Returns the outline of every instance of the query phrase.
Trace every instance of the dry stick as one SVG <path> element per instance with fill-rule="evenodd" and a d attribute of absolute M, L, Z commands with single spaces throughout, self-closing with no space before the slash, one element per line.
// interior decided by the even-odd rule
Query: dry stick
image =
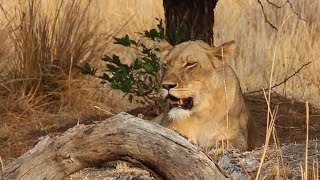
<path fill-rule="evenodd" d="M 304 179 L 307 180 L 308 178 L 308 148 L 309 132 L 309 104 L 307 100 L 306 105 L 306 139 L 305 154 L 305 166 Z"/>
<path fill-rule="evenodd" d="M 314 179 L 319 179 L 319 163 L 317 159 L 314 163 L 315 163 L 314 174 Z"/>
<path fill-rule="evenodd" d="M 301 179 L 304 180 L 304 171 L 302 165 L 300 163 L 300 167 Z"/>
<path fill-rule="evenodd" d="M 111 113 L 111 112 L 99 107 L 95 105 L 94 106 L 94 107 L 109 114 L 114 116 L 116 114 Z"/>
<path fill-rule="evenodd" d="M 316 179 L 316 168 L 315 170 L 316 166 L 316 162 L 318 162 L 313 159 L 312 166 L 312 175 L 313 179 Z M 317 179 L 319 179 L 318 177 Z"/>
<path fill-rule="evenodd" d="M 302 20 L 306 22 L 306 19 L 302 18 L 302 17 L 299 13 L 294 10 L 293 5 L 289 0 L 286 1 L 283 5 L 279 6 L 269 0 L 266 0 L 268 3 L 274 7 L 278 8 L 278 9 L 282 8 L 287 4 L 289 4 L 290 8 L 297 17 Z M 268 24 L 274 29 L 277 31 L 278 31 L 278 28 L 268 20 L 264 7 L 261 1 L 259 0 L 258 1 L 258 2 L 260 6 L 264 17 L 267 24 Z"/>
<path fill-rule="evenodd" d="M 274 89 L 274 88 L 279 86 L 285 83 L 294 76 L 298 74 L 304 67 L 309 65 L 311 62 L 310 60 L 308 63 L 304 64 L 296 71 L 292 74 L 286 78 L 281 82 L 277 84 L 276 84 L 269 89 L 270 90 Z M 261 92 L 267 89 L 264 88 L 262 89 L 258 89 L 260 90 L 251 91 L 243 94 L 245 94 L 245 95 L 254 93 Z"/>
<path fill-rule="evenodd" d="M 315 172 L 315 160 L 313 158 L 312 167 L 312 175 L 315 180 L 316 175 Z"/>
<path fill-rule="evenodd" d="M 220 131 L 220 132 L 223 136 L 227 138 L 228 136 L 229 135 L 226 136 L 224 132 L 221 130 Z M 211 64 L 214 69 L 216 67 L 214 66 L 212 61 L 210 61 Z M 225 149 L 224 146 L 224 142 L 222 142 L 222 147 L 223 145 L 222 149 L 224 150 Z M 218 142 L 216 142 L 216 147 L 218 147 Z M 223 64 L 223 70 L 225 70 L 224 67 L 225 64 Z M 226 110 L 228 116 L 228 112 L 230 111 Z M 224 76 L 224 82 L 225 80 L 225 74 Z M 225 95 L 226 93 L 226 89 L 225 90 Z M 206 86 L 207 88 L 209 87 L 207 86 Z M 216 124 L 218 125 L 217 122 Z M 224 87 L 226 88 L 226 86 Z M 223 50 L 223 47 L 222 48 Z M 222 56 L 223 58 L 223 55 Z M 226 96 L 225 97 L 226 99 Z M 227 126 L 228 128 L 228 125 Z M 227 140 L 228 142 L 228 139 Z"/>
<path fill-rule="evenodd" d="M 0 179 L 4 178 L 3 177 L 3 174 L 4 164 L 0 155 L 0 162 L 1 166 L 0 173 Z"/>
<path fill-rule="evenodd" d="M 1 157 L 0 158 L 1 170 L 5 169 L 4 168 L 4 164 Z"/>
<path fill-rule="evenodd" d="M 268 97 L 267 96 L 265 90 L 263 90 L 267 105 L 268 109 L 267 116 L 267 128 L 265 144 L 263 155 L 262 154 L 261 160 L 257 174 L 255 179 L 257 180 L 259 177 L 264 159 L 265 158 L 269 142 L 270 136 L 271 136 L 272 126 L 274 126 L 274 123 L 275 119 L 271 111 L 271 93 L 270 95 L 272 84 L 273 76 L 275 60 L 276 56 L 277 44 L 278 39 L 276 37 L 276 41 L 273 54 L 271 69 L 269 84 L 269 88 Z M 282 25 L 283 25 L 285 21 L 284 21 Z M 257 1 L 261 2 L 259 0 Z M 271 117 L 271 121 L 270 119 Z"/>
<path fill-rule="evenodd" d="M 258 0 L 258 2 L 262 10 L 262 12 L 266 22 L 267 23 L 274 29 L 277 31 L 278 31 L 277 27 L 270 22 L 267 17 L 266 13 L 264 9 L 264 7 L 261 2 L 262 1 Z"/>
<path fill-rule="evenodd" d="M 227 107 L 227 88 L 226 81 L 225 68 L 224 53 L 224 49 L 222 45 L 221 52 L 222 57 L 223 69 L 224 84 L 225 98 L 225 106 L 226 114 L 227 130 L 227 141 L 226 144 L 228 149 L 229 147 L 229 137 L 228 139 L 229 135 L 229 111 Z"/>
<path fill-rule="evenodd" d="M 267 150 L 268 150 L 268 146 L 272 131 L 273 126 L 274 128 L 275 118 L 272 112 L 271 111 L 270 101 L 269 101 L 266 93 L 265 90 L 263 90 L 265 99 L 267 104 L 268 111 L 268 115 L 269 114 L 271 115 L 267 117 L 272 119 L 270 120 L 268 119 L 269 126 L 268 124 L 267 127 L 266 138 L 265 142 L 262 156 L 260 160 L 260 164 L 257 172 L 255 180 L 258 180 L 259 177 L 261 172 L 263 163 L 266 156 Z"/>
<path fill-rule="evenodd" d="M 290 7 L 293 13 L 300 19 L 306 22 L 306 19 L 302 18 L 302 17 L 299 13 L 294 10 L 293 5 L 289 0 L 286 1 L 283 5 L 279 6 L 269 0 L 266 0 L 268 3 L 275 7 L 279 9 L 283 7 L 287 4 L 289 4 Z"/>
<path fill-rule="evenodd" d="M 315 162 L 314 178 L 315 179 L 319 179 L 319 162 L 317 159 Z"/>
<path fill-rule="evenodd" d="M 283 158 L 283 154 L 280 146 L 280 142 L 276 132 L 276 128 L 275 123 L 272 129 L 272 133 L 275 144 L 275 148 L 277 151 L 277 163 L 279 167 L 279 169 L 277 169 L 277 175 L 280 180 L 280 177 L 281 169 L 280 164 L 282 167 L 283 173 L 285 173 L 284 171 L 285 167 Z M 279 105 L 277 105 L 274 110 L 273 113 L 273 115 L 276 121 L 276 115 L 278 111 L 279 107 Z M 282 162 L 279 162 L 280 161 Z"/>

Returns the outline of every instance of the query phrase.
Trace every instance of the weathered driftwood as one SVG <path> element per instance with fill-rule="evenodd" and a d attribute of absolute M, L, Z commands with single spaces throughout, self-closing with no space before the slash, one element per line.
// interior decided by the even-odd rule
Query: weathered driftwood
<path fill-rule="evenodd" d="M 43 138 L 34 148 L 16 160 L 4 167 L 1 174 L 3 179 L 62 179 L 70 174 L 80 170 L 86 167 L 98 165 L 99 163 L 117 160 L 123 157 L 129 157 L 137 160 L 147 167 L 166 179 L 225 179 L 225 175 L 223 175 L 215 164 L 197 147 L 175 132 L 152 123 L 140 119 L 125 113 L 121 113 L 100 123 L 89 125 L 78 125 L 70 129 L 61 136 L 55 139 L 48 137 Z"/>

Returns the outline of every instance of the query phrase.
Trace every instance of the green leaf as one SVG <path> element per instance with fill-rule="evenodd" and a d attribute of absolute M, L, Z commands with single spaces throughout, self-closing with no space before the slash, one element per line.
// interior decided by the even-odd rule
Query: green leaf
<path fill-rule="evenodd" d="M 163 27 L 163 23 L 161 18 L 160 21 L 157 17 L 156 19 L 159 23 L 158 22 L 157 26 L 159 30 L 159 37 L 160 39 L 164 39 L 165 37 L 165 28 Z"/>
<path fill-rule="evenodd" d="M 103 75 L 97 77 L 103 80 L 107 80 L 109 82 L 114 82 L 112 78 L 110 78 L 108 74 L 104 73 Z"/>
<path fill-rule="evenodd" d="M 153 72 L 157 69 L 155 67 L 150 64 L 143 64 L 143 69 L 147 71 L 149 73 Z"/>
<path fill-rule="evenodd" d="M 112 62 L 119 66 L 121 65 L 120 59 L 119 56 L 118 56 L 114 54 L 113 53 L 112 59 L 113 61 Z"/>
<path fill-rule="evenodd" d="M 131 44 L 138 45 L 138 42 L 134 41 L 135 40 L 130 40 Z"/>
<path fill-rule="evenodd" d="M 145 48 L 147 49 L 143 49 L 142 52 L 144 54 L 148 56 L 150 56 L 150 51 L 152 50 Z"/>
<path fill-rule="evenodd" d="M 141 61 L 138 59 L 136 59 L 133 63 L 133 69 L 136 70 L 141 68 L 142 66 L 141 65 Z"/>
<path fill-rule="evenodd" d="M 127 75 L 128 74 L 129 74 L 130 69 L 128 65 L 124 64 L 121 64 L 120 67 L 120 71 Z"/>
<path fill-rule="evenodd" d="M 131 43 L 128 35 L 126 34 L 124 37 L 120 38 L 113 37 L 115 41 L 114 44 L 118 44 L 128 47 L 130 47 Z"/>
<path fill-rule="evenodd" d="M 116 89 L 121 89 L 121 86 L 117 83 L 112 83 L 111 86 L 111 88 Z"/>
<path fill-rule="evenodd" d="M 153 40 L 156 40 L 156 38 L 159 38 L 159 35 L 156 29 L 151 29 L 150 31 L 146 30 L 145 32 L 145 36 Z"/>
<path fill-rule="evenodd" d="M 110 64 L 108 64 L 106 65 L 109 71 L 113 72 L 117 72 L 118 70 L 119 69 L 115 66 Z"/>
<path fill-rule="evenodd" d="M 102 58 L 100 59 L 106 62 L 113 62 L 113 59 L 110 57 L 106 55 Z"/>
<path fill-rule="evenodd" d="M 79 66 L 77 66 L 81 71 L 82 74 L 88 74 L 94 76 L 95 76 L 97 69 L 98 68 L 91 67 L 90 64 L 86 63 L 84 67 L 83 68 Z"/>

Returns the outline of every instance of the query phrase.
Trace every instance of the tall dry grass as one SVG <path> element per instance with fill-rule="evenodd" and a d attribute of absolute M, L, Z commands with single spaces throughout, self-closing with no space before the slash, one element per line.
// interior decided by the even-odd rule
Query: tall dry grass
<path fill-rule="evenodd" d="M 108 1 L 100 0 L 92 0 L 92 6 L 96 12 L 97 9 L 100 13 L 98 14 L 100 18 L 105 20 L 104 23 L 107 29 L 111 30 L 114 33 L 120 36 L 127 34 L 134 37 L 136 32 L 142 32 L 142 31 L 156 27 L 157 22 L 154 18 L 160 18 L 164 19 L 164 10 L 162 6 L 162 0 L 153 1 L 147 0 L 106 0 Z"/>
<path fill-rule="evenodd" d="M 3 113 L 4 126 L 0 126 L 1 136 L 14 133 L 22 133 L 26 128 L 20 127 L 31 125 L 31 129 L 36 127 L 40 128 L 44 126 L 43 124 L 53 124 L 57 122 L 42 122 L 41 119 L 48 119 L 49 115 L 54 115 L 59 113 L 68 112 L 72 110 L 73 93 L 74 89 L 72 85 L 78 81 L 76 76 L 80 76 L 79 72 L 75 69 L 74 65 L 82 65 L 87 62 L 99 59 L 103 53 L 106 46 L 110 41 L 111 34 L 100 31 L 101 21 L 95 18 L 95 14 L 89 11 L 90 9 L 91 1 L 84 1 L 80 0 L 72 1 L 68 1 L 62 0 L 51 2 L 50 6 L 39 0 L 18 1 L 13 1 L 12 9 L 6 9 L 2 4 L 0 5 L 2 16 L 6 23 L 5 29 L 0 32 L 5 34 L 6 41 L 2 41 L 1 46 L 8 49 L 7 53 L 9 57 L 1 56 L 1 80 L 0 84 L 1 100 L 0 113 Z"/>
<path fill-rule="evenodd" d="M 268 87 L 270 83 L 274 85 L 281 82 L 286 78 L 298 70 L 304 64 L 311 62 L 311 64 L 304 68 L 296 75 L 291 78 L 282 85 L 276 88 L 275 91 L 290 98 L 301 101 L 309 100 L 312 105 L 320 107 L 320 77 L 319 73 L 320 55 L 320 41 L 317 37 L 320 30 L 320 1 L 291 1 L 293 9 L 287 4 L 281 8 L 277 8 L 271 5 L 264 0 L 261 0 L 268 20 L 278 28 L 278 31 L 274 30 L 270 25 L 266 23 L 262 10 L 258 2 L 252 0 L 248 1 L 240 0 L 234 1 L 228 0 L 224 0 L 219 2 L 215 12 L 216 19 L 214 28 L 215 36 L 215 44 L 218 45 L 229 40 L 235 40 L 238 45 L 236 57 L 232 65 L 240 79 L 241 85 L 244 92 L 248 92 Z M 269 83 L 273 57 L 275 58 L 273 76 L 272 82 Z M 283 5 L 286 1 L 271 1 L 279 6 Z M 299 17 L 300 15 L 304 20 Z"/>
<path fill-rule="evenodd" d="M 156 26 L 155 17 L 160 17 L 156 14 L 163 14 L 163 9 L 158 7 L 163 2 L 139 1 L 122 1 L 78 0 L 74 1 L 60 0 L 56 1 L 36 0 L 18 0 L 8 1 L 0 0 L 0 112 L 3 124 L 0 128 L 1 137 L 7 137 L 17 134 L 23 134 L 35 129 L 45 129 L 53 125 L 67 123 L 67 119 L 76 118 L 93 114 L 105 114 L 109 111 L 116 112 L 127 110 L 137 106 L 128 102 L 120 91 L 112 90 L 108 87 L 100 85 L 99 80 L 82 76 L 74 67 L 75 63 L 79 65 L 89 62 L 100 65 L 100 56 L 105 53 L 110 55 L 114 53 L 118 54 L 124 59 L 130 59 L 133 53 L 111 43 L 111 36 L 120 36 L 126 33 L 134 36 L 136 32 L 151 28 Z M 144 8 L 144 4 L 154 8 Z M 58 121 L 55 119 L 63 119 Z"/>

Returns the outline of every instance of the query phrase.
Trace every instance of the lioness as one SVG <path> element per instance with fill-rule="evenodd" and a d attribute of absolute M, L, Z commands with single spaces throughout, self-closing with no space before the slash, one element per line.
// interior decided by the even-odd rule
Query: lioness
<path fill-rule="evenodd" d="M 180 44 L 171 49 L 163 58 L 162 83 L 161 96 L 166 99 L 168 103 L 163 114 L 157 117 L 156 121 L 162 125 L 169 128 L 174 129 L 205 150 L 209 150 L 212 148 L 219 148 L 228 146 L 242 150 L 250 150 L 254 148 L 255 142 L 255 122 L 251 119 L 245 104 L 238 79 L 231 67 L 225 64 L 228 56 L 232 53 L 235 48 L 235 43 L 232 41 L 215 48 L 201 41 L 189 41 Z"/>

